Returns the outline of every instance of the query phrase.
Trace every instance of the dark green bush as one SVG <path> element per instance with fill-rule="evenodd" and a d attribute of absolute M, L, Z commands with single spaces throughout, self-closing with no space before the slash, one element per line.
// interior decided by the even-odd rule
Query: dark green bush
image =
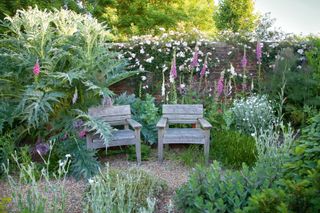
<path fill-rule="evenodd" d="M 273 181 L 281 174 L 275 165 L 257 164 L 253 169 L 249 169 L 245 164 L 241 171 L 227 170 L 222 170 L 222 169 L 216 160 L 210 168 L 197 167 L 195 171 L 191 175 L 187 183 L 185 184 L 177 190 L 175 199 L 177 208 L 187 213 L 200 212 L 233 212 L 246 206 L 247 206 L 248 200 L 251 194 L 260 189 L 267 188 L 273 185 Z"/>
<path fill-rule="evenodd" d="M 249 166 L 253 166 L 256 161 L 257 152 L 255 144 L 255 139 L 251 136 L 239 133 L 240 132 L 223 130 L 224 131 L 219 131 L 214 133 L 212 139 L 210 149 L 210 154 L 211 158 L 219 161 L 225 166 L 229 168 L 234 168 L 238 169 L 242 167 L 243 162 Z"/>

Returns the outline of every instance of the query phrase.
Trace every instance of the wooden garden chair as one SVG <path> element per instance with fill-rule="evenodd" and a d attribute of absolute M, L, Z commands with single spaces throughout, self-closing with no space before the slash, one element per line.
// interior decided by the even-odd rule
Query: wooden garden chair
<path fill-rule="evenodd" d="M 87 148 L 92 149 L 96 149 L 98 148 L 119 146 L 126 145 L 135 145 L 136 151 L 136 155 L 138 164 L 142 163 L 141 162 L 141 145 L 140 138 L 141 124 L 132 119 L 131 118 L 131 114 L 130 105 L 124 105 L 120 106 L 111 106 L 107 107 L 103 106 L 95 107 L 89 109 L 89 115 L 95 117 L 101 118 L 112 126 L 124 126 L 124 129 L 120 129 L 113 132 L 111 141 L 109 141 L 107 147 L 104 142 L 100 139 L 99 135 L 93 134 L 87 134 Z M 131 127 L 132 129 L 128 128 Z"/>
<path fill-rule="evenodd" d="M 203 118 L 203 105 L 198 104 L 196 105 L 187 105 L 176 104 L 172 105 L 163 105 L 162 110 L 162 116 L 157 124 L 158 132 L 158 158 L 161 163 L 163 160 L 163 144 L 204 144 L 204 150 L 205 160 L 207 164 L 209 161 L 209 156 L 210 134 L 211 124 Z M 169 124 L 196 124 L 195 128 L 169 128 Z"/>

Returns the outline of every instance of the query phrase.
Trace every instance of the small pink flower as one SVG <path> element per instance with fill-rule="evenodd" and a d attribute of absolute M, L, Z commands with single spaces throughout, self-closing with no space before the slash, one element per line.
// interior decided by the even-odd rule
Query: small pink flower
<path fill-rule="evenodd" d="M 33 68 L 33 72 L 35 76 L 38 76 L 40 73 L 40 67 L 38 59 L 37 60 Z"/>
<path fill-rule="evenodd" d="M 79 136 L 80 138 L 84 138 L 86 136 L 86 132 L 87 131 L 83 130 L 79 132 Z"/>

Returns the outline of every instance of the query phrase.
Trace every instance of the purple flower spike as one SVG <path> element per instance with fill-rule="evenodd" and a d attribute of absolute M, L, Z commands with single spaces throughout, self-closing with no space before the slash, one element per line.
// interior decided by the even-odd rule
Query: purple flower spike
<path fill-rule="evenodd" d="M 38 154 L 42 155 L 46 155 L 50 149 L 50 148 L 49 144 L 43 143 L 40 143 L 36 144 L 36 150 Z"/>
<path fill-rule="evenodd" d="M 224 86 L 224 79 L 222 75 L 218 81 L 217 88 L 218 97 L 219 96 L 221 96 L 223 92 Z"/>
<path fill-rule="evenodd" d="M 177 77 L 176 62 L 176 52 L 174 51 L 173 59 L 172 62 L 170 74 L 173 79 L 175 79 Z"/>
<path fill-rule="evenodd" d="M 205 74 L 207 69 L 207 58 L 206 56 L 204 64 L 201 70 L 200 75 L 202 78 Z"/>
<path fill-rule="evenodd" d="M 262 53 L 262 47 L 260 42 L 258 39 L 256 47 L 256 56 L 258 63 L 261 63 Z"/>
<path fill-rule="evenodd" d="M 245 69 L 247 65 L 248 61 L 246 56 L 246 52 L 244 49 L 244 54 L 242 60 L 241 59 L 241 64 L 242 68 L 244 68 Z"/>
<path fill-rule="evenodd" d="M 83 130 L 79 132 L 79 136 L 80 138 L 84 138 L 85 137 L 87 132 L 84 130 Z"/>
<path fill-rule="evenodd" d="M 195 48 L 195 52 L 194 52 L 192 61 L 190 65 L 191 68 L 194 68 L 198 66 L 198 58 L 199 50 L 197 46 Z"/>

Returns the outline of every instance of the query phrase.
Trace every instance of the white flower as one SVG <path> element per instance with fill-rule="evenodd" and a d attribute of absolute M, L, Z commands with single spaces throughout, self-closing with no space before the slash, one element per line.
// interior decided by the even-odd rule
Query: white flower
<path fill-rule="evenodd" d="M 141 48 L 140 51 L 141 54 L 144 54 L 145 52 L 143 48 Z"/>
<path fill-rule="evenodd" d="M 70 154 L 66 154 L 65 157 L 67 158 L 71 158 L 71 155 Z"/>
<path fill-rule="evenodd" d="M 148 87 L 148 85 L 146 85 L 142 87 L 144 88 L 142 89 L 147 89 Z"/>
<path fill-rule="evenodd" d="M 165 30 L 165 28 L 161 28 L 163 27 L 159 28 L 159 30 L 164 32 Z"/>
<path fill-rule="evenodd" d="M 236 76 L 237 74 L 235 71 L 235 69 L 231 63 L 230 64 L 230 69 L 228 70 L 231 74 L 232 76 Z"/>
<path fill-rule="evenodd" d="M 59 160 L 58 162 L 60 167 L 62 167 L 64 165 L 64 161 Z"/>
<path fill-rule="evenodd" d="M 298 64 L 297 69 L 301 69 L 302 67 L 303 66 L 299 65 Z"/>
<path fill-rule="evenodd" d="M 179 66 L 179 70 L 182 71 L 184 69 L 184 65 L 183 64 Z"/>
<path fill-rule="evenodd" d="M 165 46 L 170 48 L 171 46 L 172 48 L 172 44 L 170 43 L 166 43 L 166 45 Z"/>
<path fill-rule="evenodd" d="M 140 64 L 139 68 L 142 72 L 143 71 L 145 70 L 143 66 L 141 65 Z"/>
<path fill-rule="evenodd" d="M 131 54 L 132 58 L 135 58 L 136 54 L 132 53 Z"/>
<path fill-rule="evenodd" d="M 150 45 L 151 43 L 151 41 L 150 40 L 146 40 L 146 44 Z"/>
<path fill-rule="evenodd" d="M 180 84 L 180 88 L 182 89 L 185 88 L 185 84 Z"/>
<path fill-rule="evenodd" d="M 298 49 L 297 52 L 302 55 L 304 52 L 304 50 L 302 49 Z"/>
<path fill-rule="evenodd" d="M 93 184 L 94 182 L 94 180 L 90 178 L 91 179 L 88 179 L 89 184 Z"/>
<path fill-rule="evenodd" d="M 232 53 L 232 51 L 230 51 L 226 54 L 229 55 L 233 54 Z"/>
<path fill-rule="evenodd" d="M 187 42 L 183 42 L 182 44 L 185 48 L 188 44 Z"/>
<path fill-rule="evenodd" d="M 145 60 L 145 61 L 149 63 L 153 63 L 152 62 L 154 58 L 155 57 L 151 57 Z"/>
<path fill-rule="evenodd" d="M 145 81 L 147 79 L 146 76 L 141 76 L 142 81 Z"/>

